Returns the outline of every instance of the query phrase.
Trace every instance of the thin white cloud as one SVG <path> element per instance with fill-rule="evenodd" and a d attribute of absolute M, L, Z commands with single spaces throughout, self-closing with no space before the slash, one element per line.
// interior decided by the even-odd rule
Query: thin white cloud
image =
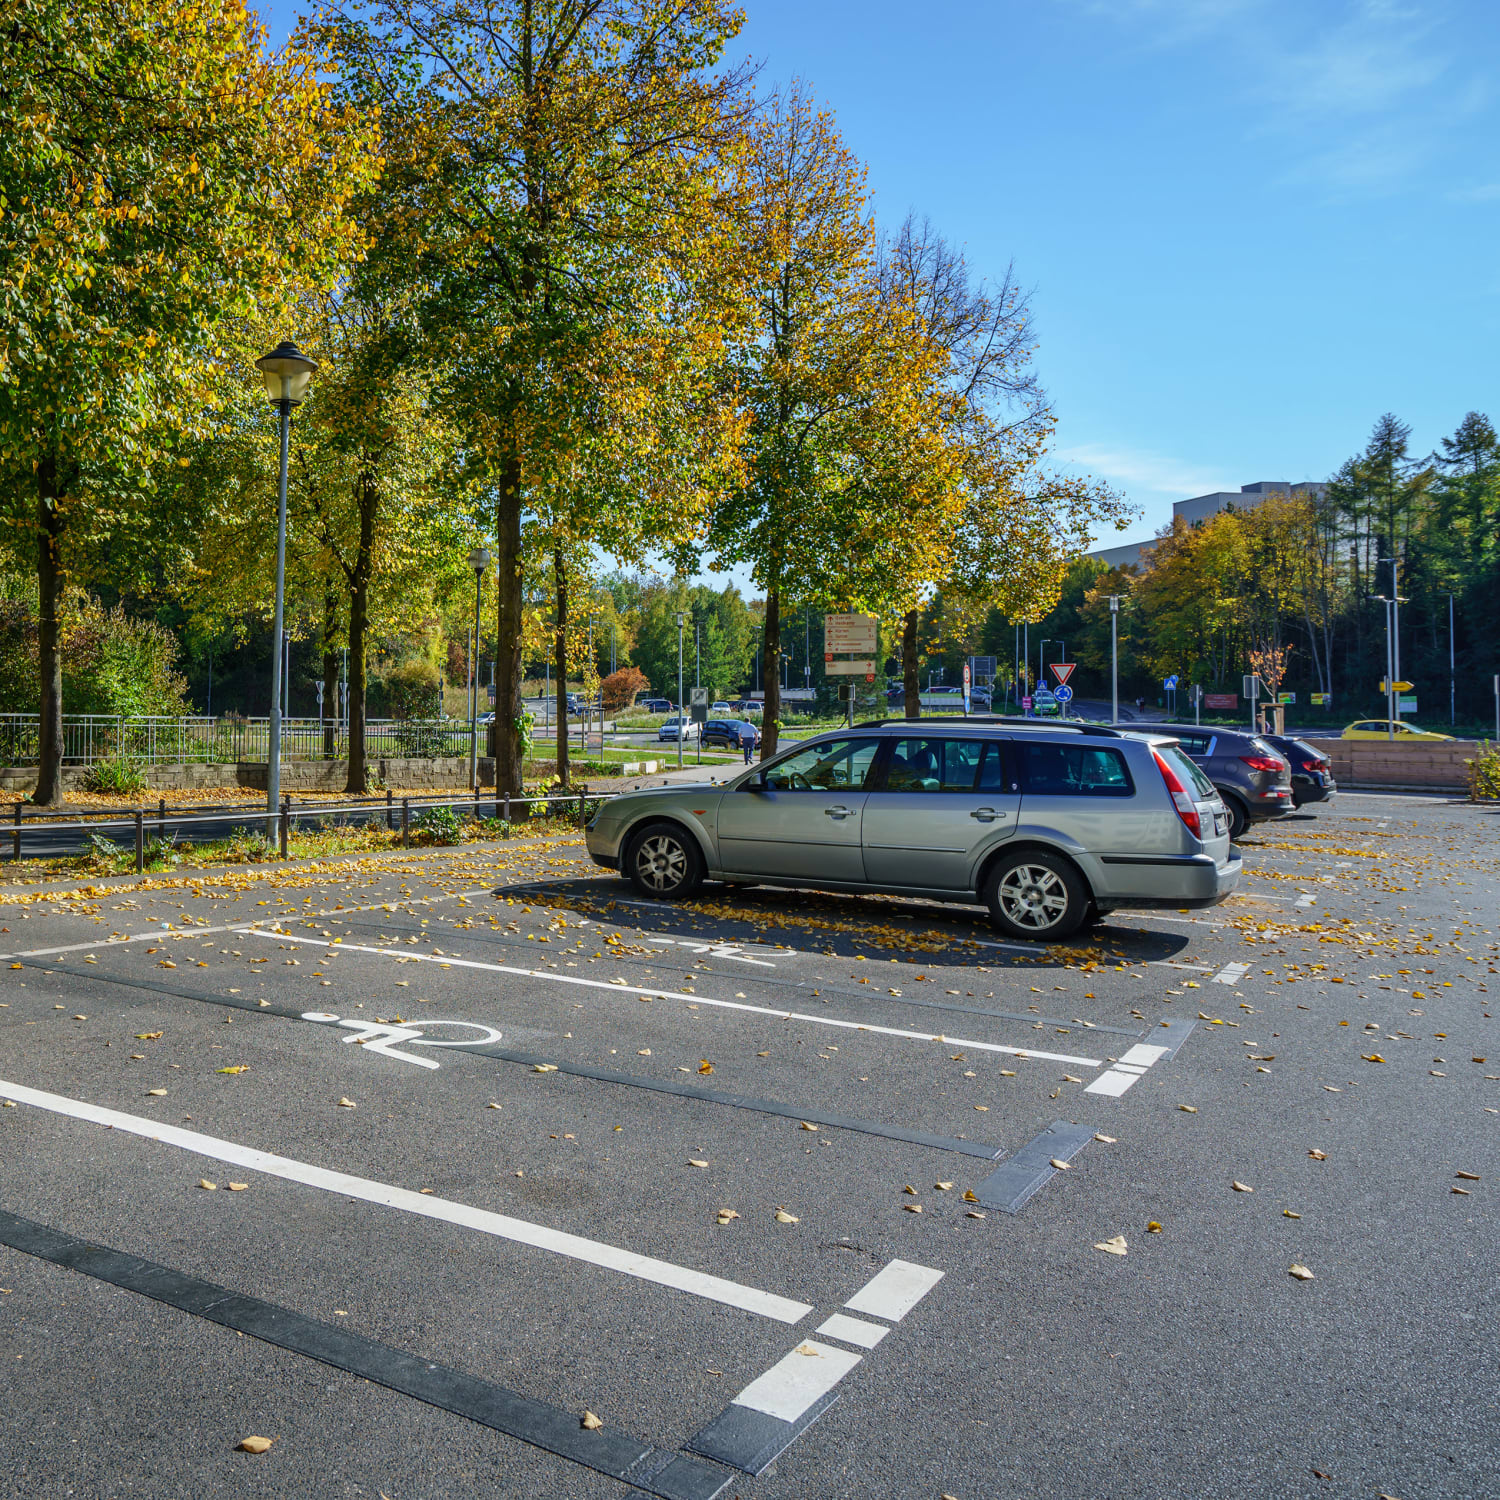
<path fill-rule="evenodd" d="M 1451 201 L 1470 203 L 1482 203 L 1500 200 L 1500 183 L 1490 183 L 1466 189 L 1457 190 L 1450 195 Z"/>
<path fill-rule="evenodd" d="M 1339 197 L 1381 194 L 1432 178 L 1437 163 L 1473 129 L 1473 117 L 1490 107 L 1493 91 L 1487 80 L 1487 52 L 1453 8 L 1394 0 L 1186 0 L 1074 0 L 1085 14 L 1111 22 L 1142 50 L 1210 46 L 1239 75 L 1240 93 L 1224 103 L 1243 114 L 1248 135 L 1280 144 L 1285 163 L 1276 180 L 1323 187 Z"/>
<path fill-rule="evenodd" d="M 1124 489 L 1131 498 L 1143 498 L 1141 491 L 1151 498 L 1180 499 L 1237 487 L 1226 482 L 1222 476 L 1170 456 L 1144 450 L 1135 450 L 1096 444 L 1061 449 L 1058 456 L 1064 462 L 1102 478 Z"/>

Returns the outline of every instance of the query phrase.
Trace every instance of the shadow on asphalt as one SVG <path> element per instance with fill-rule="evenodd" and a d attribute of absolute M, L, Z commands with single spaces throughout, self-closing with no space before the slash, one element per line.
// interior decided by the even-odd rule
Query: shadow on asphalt
<path fill-rule="evenodd" d="M 496 895 L 540 905 L 553 905 L 693 943 L 782 944 L 832 956 L 900 950 L 922 953 L 924 964 L 1023 963 L 1031 952 L 1041 961 L 1076 960 L 1084 949 L 1092 959 L 1141 963 L 1173 957 L 1189 948 L 1192 937 L 1130 925 L 1129 914 L 1117 912 L 1059 944 L 1030 944 L 1004 939 L 981 908 L 886 896 L 837 895 L 772 887 L 732 887 L 712 882 L 687 903 L 648 900 L 623 882 L 595 879 L 541 879 L 504 886 Z"/>

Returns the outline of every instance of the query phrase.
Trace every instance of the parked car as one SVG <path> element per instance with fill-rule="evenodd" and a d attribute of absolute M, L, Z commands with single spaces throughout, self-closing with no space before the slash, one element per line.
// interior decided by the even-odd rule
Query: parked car
<path fill-rule="evenodd" d="M 727 701 L 720 701 L 712 703 L 710 713 L 716 715 L 729 715 L 733 713 L 731 706 Z"/>
<path fill-rule="evenodd" d="M 672 713 L 674 705 L 669 700 L 660 698 L 648 698 L 638 700 L 636 707 L 648 713 Z"/>
<path fill-rule="evenodd" d="M 764 716 L 764 701 L 746 698 L 739 700 L 733 704 L 731 712 L 745 718 Z"/>
<path fill-rule="evenodd" d="M 1449 741 L 1455 737 L 1419 729 L 1400 720 L 1393 721 L 1383 720 L 1358 721 L 1345 727 L 1341 735 L 1342 739 L 1386 740 L 1389 736 L 1408 742 L 1423 740 L 1428 741 Z"/>
<path fill-rule="evenodd" d="M 1294 806 L 1299 808 L 1310 803 L 1333 801 L 1337 791 L 1331 760 L 1313 746 L 1295 737 L 1266 734 L 1260 736 L 1288 760 L 1291 770 L 1292 799 Z"/>
<path fill-rule="evenodd" d="M 675 742 L 695 739 L 699 738 L 700 726 L 690 718 L 683 718 L 675 715 L 662 723 L 658 729 L 658 740 Z"/>
<path fill-rule="evenodd" d="M 1238 840 L 1253 823 L 1285 815 L 1294 809 L 1290 763 L 1262 735 L 1190 725 L 1132 725 L 1130 729 L 1177 736 L 1183 749 L 1211 781 L 1231 815 L 1231 837 Z"/>
<path fill-rule="evenodd" d="M 687 897 L 707 879 L 853 892 L 874 892 L 987 905 L 997 927 L 1013 938 L 1058 940 L 1117 907 L 1209 907 L 1236 890 L 1243 865 L 1229 838 L 1229 817 L 1213 786 L 1170 734 L 1142 733 L 1080 723 L 1040 725 L 946 720 L 895 720 L 817 735 L 724 784 L 659 787 L 605 801 L 587 829 L 587 847 L 596 864 L 617 870 L 648 898 Z"/>
<path fill-rule="evenodd" d="M 701 743 L 705 746 L 719 746 L 729 749 L 739 749 L 741 745 L 741 734 L 744 729 L 749 729 L 754 735 L 754 745 L 758 749 L 761 742 L 761 731 L 755 725 L 744 720 L 716 718 L 708 721 L 702 726 Z"/>
<path fill-rule="evenodd" d="M 1032 697 L 1032 712 L 1038 716 L 1047 717 L 1061 716 L 1061 705 L 1051 690 L 1045 687 L 1039 686 L 1034 691 Z"/>

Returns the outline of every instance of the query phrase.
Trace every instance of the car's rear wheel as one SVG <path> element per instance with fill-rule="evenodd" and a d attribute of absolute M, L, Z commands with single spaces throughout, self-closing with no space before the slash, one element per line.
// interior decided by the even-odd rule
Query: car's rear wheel
<path fill-rule="evenodd" d="M 1088 917 L 1091 899 L 1085 881 L 1073 865 L 1063 857 L 1040 851 L 1020 851 L 1003 857 L 987 874 L 983 894 L 994 924 L 1007 935 L 1025 940 L 1054 941 L 1070 936 L 1080 928 Z"/>
<path fill-rule="evenodd" d="M 689 834 L 678 825 L 667 822 L 657 822 L 648 825 L 630 838 L 622 868 L 629 880 L 643 895 L 660 899 L 674 899 L 690 896 L 704 879 L 704 862 L 695 842 Z"/>
<path fill-rule="evenodd" d="M 1229 835 L 1232 840 L 1239 840 L 1250 826 L 1249 814 L 1244 804 L 1237 798 L 1221 791 L 1220 795 L 1226 807 L 1229 817 Z"/>

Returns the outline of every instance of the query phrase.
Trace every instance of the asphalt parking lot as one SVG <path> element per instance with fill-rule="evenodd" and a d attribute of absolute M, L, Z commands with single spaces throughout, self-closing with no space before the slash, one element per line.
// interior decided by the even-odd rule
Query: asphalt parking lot
<path fill-rule="evenodd" d="M 652 904 L 588 862 L 576 838 L 0 892 L 0 1367 L 0 1494 L 20 1496 L 493 1496 L 987 1497 L 1500 1496 L 1492 1198 L 1500 1168 L 1500 1048 L 1493 1025 L 1500 813 L 1434 798 L 1344 794 L 1334 807 L 1251 831 L 1241 894 L 1209 912 L 1118 913 L 1059 949 L 1001 942 L 977 909 L 712 886 L 685 907 Z"/>

